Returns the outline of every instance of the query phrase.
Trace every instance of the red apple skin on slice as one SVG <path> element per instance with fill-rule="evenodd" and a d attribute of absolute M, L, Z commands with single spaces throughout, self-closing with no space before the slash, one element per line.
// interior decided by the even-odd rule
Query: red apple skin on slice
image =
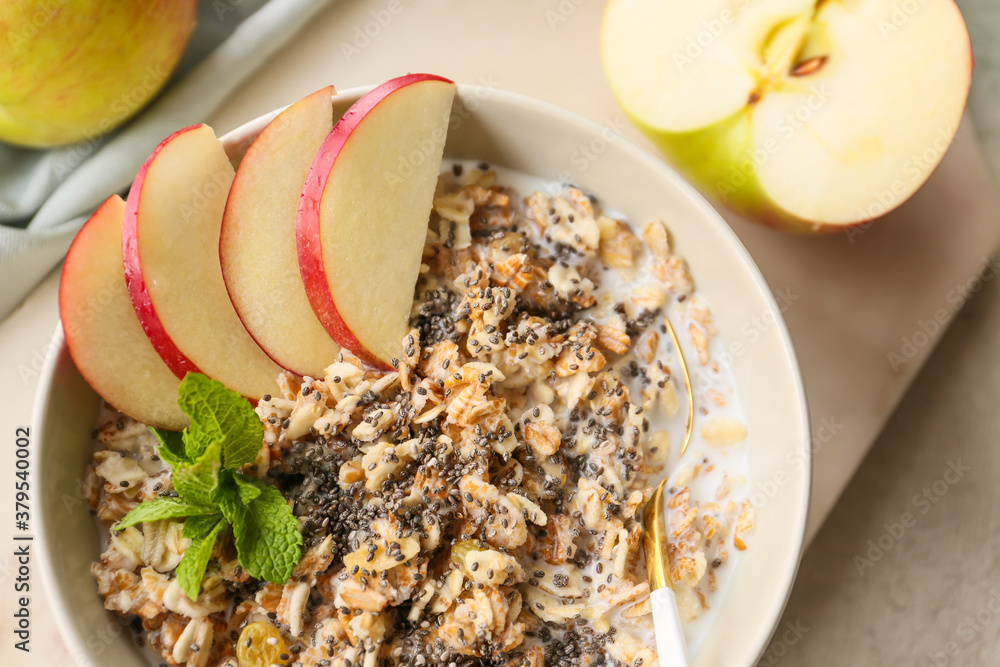
<path fill-rule="evenodd" d="M 134 309 L 151 343 L 178 378 L 196 369 L 252 400 L 277 391 L 276 379 L 281 370 L 250 337 L 233 307 L 224 284 L 218 252 L 220 230 L 226 200 L 235 173 L 227 155 L 210 127 L 200 124 L 176 132 L 161 143 L 140 170 L 128 195 L 121 241 L 126 280 Z"/>
<path fill-rule="evenodd" d="M 78 369 L 94 390 L 115 408 L 148 425 L 179 431 L 188 425 L 188 419 L 177 404 L 178 379 L 163 361 L 148 339 L 137 318 L 126 286 L 121 249 L 121 236 L 125 202 L 115 194 L 103 203 L 85 224 L 70 247 L 62 271 L 59 289 L 59 309 L 69 351 Z"/>
<path fill-rule="evenodd" d="M 336 359 L 340 349 L 313 312 L 299 272 L 295 231 L 300 194 L 315 155 L 333 126 L 333 86 L 328 86 L 304 98 L 283 111 L 266 126 L 242 158 L 229 194 L 222 225 L 219 248 L 223 275 L 230 298 L 246 329 L 262 349 L 279 365 L 301 376 L 322 377 L 326 366 Z"/>
<path fill-rule="evenodd" d="M 299 267 L 310 303 L 321 323 L 338 343 L 375 368 L 392 369 L 391 360 L 401 356 L 401 343 L 406 331 L 455 91 L 454 83 L 436 75 L 412 74 L 391 80 L 367 93 L 338 121 L 318 152 L 305 183 L 299 207 L 297 229 Z"/>
<path fill-rule="evenodd" d="M 180 351 L 166 331 L 153 306 L 139 262 L 139 255 L 137 241 L 137 221 L 138 197 L 131 197 L 131 190 L 126 206 L 121 239 L 125 278 L 130 296 L 137 316 L 150 342 L 166 364 L 178 378 L 183 378 L 187 372 L 200 372 L 197 366 Z M 146 178 L 149 168 L 162 149 L 176 138 L 198 127 L 190 126 L 177 131 L 161 142 L 140 169 L 133 182 L 132 190 L 140 190 Z"/>

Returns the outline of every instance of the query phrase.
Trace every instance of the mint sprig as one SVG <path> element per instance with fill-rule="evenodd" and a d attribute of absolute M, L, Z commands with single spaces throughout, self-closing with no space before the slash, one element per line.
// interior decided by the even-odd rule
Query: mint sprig
<path fill-rule="evenodd" d="M 190 417 L 191 425 L 181 433 L 151 428 L 160 443 L 158 454 L 170 467 L 174 487 L 181 498 L 159 498 L 140 503 L 113 528 L 117 531 L 137 523 L 174 518 L 185 518 L 183 536 L 192 540 L 176 570 L 179 586 L 192 601 L 196 599 L 216 541 L 225 530 L 232 527 L 239 562 L 251 576 L 280 584 L 285 583 L 301 557 L 302 538 L 297 519 L 278 489 L 236 470 L 255 460 L 263 441 L 263 426 L 249 402 L 240 395 L 201 374 L 188 373 L 180 384 L 178 405 Z"/>
<path fill-rule="evenodd" d="M 191 460 L 181 460 L 171 466 L 172 470 L 171 476 L 175 490 L 186 500 L 192 503 L 205 506 L 213 505 L 212 495 L 219 484 L 219 475 L 222 468 L 221 453 L 222 449 L 219 443 L 211 441 L 197 459 Z"/>
<path fill-rule="evenodd" d="M 116 532 L 139 523 L 156 521 L 174 518 L 193 517 L 203 515 L 214 514 L 218 511 L 214 508 L 190 503 L 184 500 L 176 498 L 161 498 L 143 502 L 127 514 L 115 527 Z"/>
<path fill-rule="evenodd" d="M 271 486 L 263 486 L 259 496 L 246 504 L 240 499 L 236 507 L 235 521 L 233 521 L 235 544 L 244 568 L 254 576 L 279 583 L 285 583 L 300 558 L 302 537 L 298 530 L 298 524 L 290 508 L 278 490 Z"/>
<path fill-rule="evenodd" d="M 177 580 L 180 587 L 191 600 L 195 600 L 200 592 L 201 584 L 216 541 L 219 534 L 230 526 L 220 514 L 201 517 L 191 517 L 185 521 L 184 534 L 192 540 L 176 569 Z M 193 530 L 188 529 L 192 524 L 198 526 Z"/>
<path fill-rule="evenodd" d="M 263 429 L 260 419 L 246 400 L 237 393 L 228 390 L 220 383 L 201 374 L 189 373 L 180 384 L 178 404 L 191 420 L 191 425 L 185 432 L 183 437 L 186 455 L 192 459 L 197 458 L 211 442 L 221 443 L 222 449 L 222 461 L 227 469 L 234 469 L 253 462 L 260 450 L 263 438 Z"/>

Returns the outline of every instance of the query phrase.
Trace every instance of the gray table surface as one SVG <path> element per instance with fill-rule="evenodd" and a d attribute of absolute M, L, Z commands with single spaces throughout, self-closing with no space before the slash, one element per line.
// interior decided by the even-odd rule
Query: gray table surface
<path fill-rule="evenodd" d="M 964 307 L 885 428 L 803 558 L 798 578 L 780 625 L 759 665 L 880 665 L 891 666 L 1000 665 L 1000 267 L 994 261 L 995 276 Z M 1000 4 L 995 0 L 959 0 L 972 32 L 976 63 L 970 107 L 995 175 L 1000 174 Z"/>

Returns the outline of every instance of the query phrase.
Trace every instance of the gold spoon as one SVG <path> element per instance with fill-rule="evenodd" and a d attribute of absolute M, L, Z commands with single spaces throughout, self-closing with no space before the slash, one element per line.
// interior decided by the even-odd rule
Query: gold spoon
<path fill-rule="evenodd" d="M 669 570 L 668 548 L 663 496 L 667 478 L 665 477 L 657 486 L 643 513 L 643 544 L 650 594 L 659 662 L 664 667 L 687 667 L 685 641 Z M 676 333 L 669 319 L 665 318 L 665 325 L 678 356 L 679 364 L 685 384 L 688 412 L 685 434 L 680 450 L 682 456 L 685 452 L 692 436 L 694 411 L 693 388 L 687 364 Z"/>
<path fill-rule="evenodd" d="M 669 319 L 665 317 L 664 322 L 671 340 L 674 348 L 677 352 L 678 360 L 685 386 L 685 390 L 688 407 L 689 405 L 685 433 L 680 450 L 680 455 L 683 456 L 688 446 L 692 435 L 693 427 L 694 406 L 693 387 L 687 363 L 676 332 Z"/>

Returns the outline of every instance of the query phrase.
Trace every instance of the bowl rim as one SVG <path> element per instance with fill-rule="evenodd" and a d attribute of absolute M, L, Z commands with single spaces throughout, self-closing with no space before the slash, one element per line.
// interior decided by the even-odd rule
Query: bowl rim
<path fill-rule="evenodd" d="M 690 200 L 702 215 L 704 224 L 710 224 L 727 240 L 750 274 L 755 288 L 775 316 L 775 328 L 796 395 L 798 414 L 802 424 L 801 441 L 790 444 L 790 451 L 802 446 L 801 495 L 797 500 L 798 520 L 789 534 L 797 556 L 785 566 L 784 575 L 780 579 L 784 592 L 761 618 L 769 619 L 756 633 L 758 643 L 747 664 L 752 666 L 762 657 L 787 605 L 803 555 L 813 479 L 811 425 L 803 379 L 794 346 L 781 310 L 755 262 L 737 235 L 719 213 L 700 192 L 662 159 L 607 126 L 561 106 L 520 93 L 459 82 L 457 96 L 474 96 L 521 107 L 534 114 L 542 114 L 576 126 L 589 134 L 612 134 L 619 146 L 644 168 L 652 170 Z M 72 614 L 59 585 L 52 556 L 54 545 L 49 542 L 50 519 L 44 502 L 36 502 L 38 558 L 40 579 L 59 633 L 74 660 L 90 658 L 90 652 L 71 619 Z M 38 470 L 45 442 L 45 417 L 51 402 L 54 376 L 64 354 L 72 364 L 60 319 L 52 339 L 53 354 L 48 355 L 41 370 L 31 413 L 32 447 L 32 470 Z M 255 117 L 219 137 L 228 151 L 250 143 L 265 125 L 289 105 L 287 105 Z M 376 86 L 369 85 L 336 90 L 334 99 L 356 99 Z"/>

